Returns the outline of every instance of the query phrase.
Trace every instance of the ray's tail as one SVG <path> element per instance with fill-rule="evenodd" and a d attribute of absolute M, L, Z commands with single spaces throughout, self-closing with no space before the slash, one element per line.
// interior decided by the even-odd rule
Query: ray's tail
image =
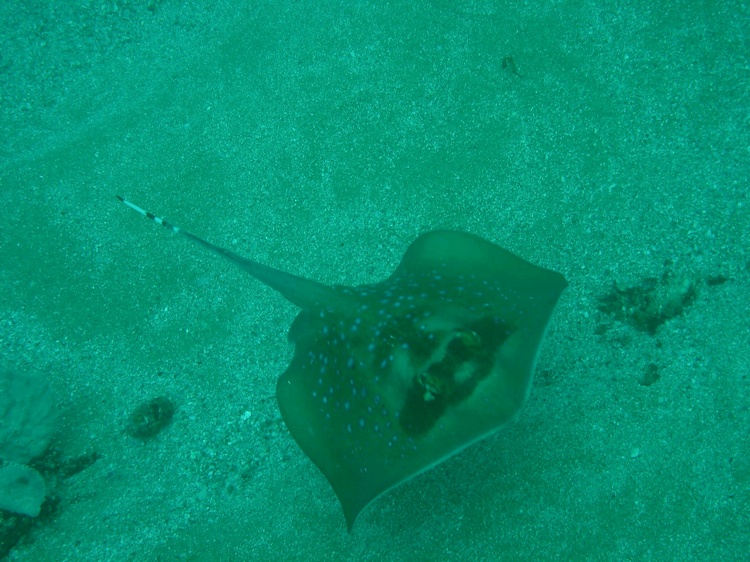
<path fill-rule="evenodd" d="M 301 308 L 306 309 L 312 308 L 331 299 L 334 289 L 315 281 L 296 276 L 260 263 L 251 259 L 245 258 L 231 251 L 213 244 L 161 218 L 116 194 L 118 200 L 135 211 L 154 222 L 193 241 L 230 261 L 265 284 L 278 291 L 286 298 Z"/>

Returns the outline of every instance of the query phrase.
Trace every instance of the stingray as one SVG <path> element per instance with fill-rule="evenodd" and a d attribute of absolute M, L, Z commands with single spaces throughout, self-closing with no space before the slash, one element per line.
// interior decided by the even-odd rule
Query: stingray
<path fill-rule="evenodd" d="M 117 196 L 124 204 L 157 223 L 217 253 L 278 292 L 301 309 L 290 328 L 289 339 L 295 346 L 293 359 L 277 383 L 277 398 L 282 417 L 293 438 L 328 480 L 340 502 L 349 532 L 361 510 L 384 492 L 438 464 L 473 443 L 496 431 L 515 416 L 529 394 L 538 349 L 556 303 L 567 284 L 562 274 L 531 264 L 510 252 L 475 235 L 452 231 L 432 231 L 418 237 L 408 248 L 395 272 L 382 282 L 357 286 L 329 286 L 275 269 L 212 244 Z"/>

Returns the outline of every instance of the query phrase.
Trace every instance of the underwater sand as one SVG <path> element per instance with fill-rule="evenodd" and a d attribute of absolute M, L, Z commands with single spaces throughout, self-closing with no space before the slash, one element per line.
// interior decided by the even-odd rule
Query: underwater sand
<path fill-rule="evenodd" d="M 746 3 L 638 2 L 618 5 L 589 1 L 511 5 L 499 2 L 258 2 L 80 1 L 64 3 L 5 1 L 0 6 L 0 367 L 46 376 L 57 398 L 61 421 L 50 450 L 33 464 L 47 478 L 48 498 L 36 520 L 1 512 L 0 555 L 14 561 L 140 560 L 742 560 L 750 550 L 750 149 L 748 39 L 750 12 Z M 422 232 L 444 228 L 475 233 L 543 267 L 562 272 L 569 281 L 542 346 L 531 396 L 517 419 L 496 434 L 379 498 L 360 515 L 350 535 L 332 489 L 285 429 L 276 404 L 275 383 L 292 357 L 286 334 L 298 310 L 273 291 L 190 243 L 157 228 L 117 203 L 116 192 L 221 246 L 287 271 L 334 285 L 378 282 L 392 273 L 408 245 Z M 177 406 L 171 423 L 145 441 L 127 431 L 133 410 L 159 396 Z"/>

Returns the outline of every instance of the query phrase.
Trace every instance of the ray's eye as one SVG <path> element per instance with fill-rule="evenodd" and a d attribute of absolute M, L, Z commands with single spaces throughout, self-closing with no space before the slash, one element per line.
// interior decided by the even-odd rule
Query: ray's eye
<path fill-rule="evenodd" d="M 481 338 L 478 333 L 472 330 L 460 330 L 456 332 L 456 337 L 466 348 L 475 349 L 479 348 L 481 346 L 482 342 Z"/>

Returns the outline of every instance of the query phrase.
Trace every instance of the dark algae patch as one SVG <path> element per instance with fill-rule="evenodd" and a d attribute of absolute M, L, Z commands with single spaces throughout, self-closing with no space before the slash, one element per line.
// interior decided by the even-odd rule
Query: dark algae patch
<path fill-rule="evenodd" d="M 667 270 L 659 278 L 653 277 L 646 278 L 638 285 L 623 287 L 615 281 L 611 290 L 599 297 L 597 307 L 599 311 L 611 316 L 616 320 L 630 325 L 640 331 L 654 335 L 660 326 L 683 313 L 696 299 L 698 292 L 697 283 L 689 278 L 679 277 Z"/>
<path fill-rule="evenodd" d="M 645 386 L 650 386 L 657 382 L 660 378 L 659 370 L 657 365 L 653 363 L 649 363 L 646 367 L 645 371 L 639 383 L 640 385 Z"/>

